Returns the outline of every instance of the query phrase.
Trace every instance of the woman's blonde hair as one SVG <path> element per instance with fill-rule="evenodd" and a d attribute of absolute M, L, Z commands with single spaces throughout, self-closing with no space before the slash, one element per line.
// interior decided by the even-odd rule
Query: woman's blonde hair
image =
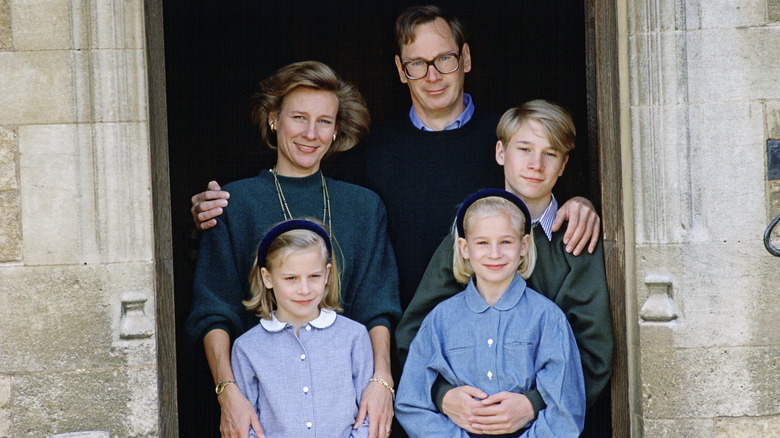
<path fill-rule="evenodd" d="M 317 61 L 304 61 L 286 65 L 260 83 L 260 90 L 253 95 L 250 102 L 250 119 L 257 125 L 262 139 L 267 146 L 273 150 L 277 150 L 276 135 L 271 131 L 268 121 L 270 113 L 279 113 L 288 94 L 299 87 L 309 88 L 313 90 L 334 92 L 338 101 L 338 110 L 336 120 L 336 138 L 328 149 L 325 157 L 337 152 L 341 152 L 351 149 L 369 132 L 370 114 L 364 98 L 355 86 L 341 79 L 329 66 Z"/>
<path fill-rule="evenodd" d="M 472 224 L 480 219 L 504 214 L 509 218 L 513 228 L 519 237 L 524 236 L 525 218 L 518 206 L 506 199 L 496 196 L 491 196 L 476 200 L 466 211 L 463 218 L 463 228 L 467 236 Z M 475 273 L 469 261 L 463 257 L 458 246 L 458 236 L 457 225 L 453 225 L 453 232 L 454 240 L 453 271 L 455 279 L 462 284 L 468 283 L 471 276 Z M 522 259 L 517 271 L 526 280 L 533 271 L 536 261 L 536 253 L 533 235 L 533 230 L 530 234 L 528 253 Z"/>
<path fill-rule="evenodd" d="M 304 229 L 293 229 L 278 236 L 269 246 L 265 260 L 265 266 L 259 266 L 256 254 L 249 277 L 250 288 L 252 295 L 248 300 L 242 301 L 248 311 L 252 312 L 261 318 L 269 319 L 277 304 L 273 290 L 266 287 L 262 279 L 261 268 L 265 267 L 269 272 L 281 265 L 289 255 L 306 251 L 312 248 L 319 248 L 322 257 L 326 264 L 330 263 L 331 267 L 324 295 L 319 307 L 336 311 L 341 311 L 340 302 L 340 286 L 339 273 L 335 259 L 331 255 L 322 236 L 312 231 Z"/>

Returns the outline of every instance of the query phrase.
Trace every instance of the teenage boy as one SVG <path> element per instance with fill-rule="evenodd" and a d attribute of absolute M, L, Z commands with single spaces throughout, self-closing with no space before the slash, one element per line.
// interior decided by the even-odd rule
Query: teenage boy
<path fill-rule="evenodd" d="M 504 169 L 505 189 L 523 200 L 531 213 L 537 257 L 536 266 L 527 284 L 553 301 L 564 311 L 576 338 L 583 368 L 587 406 L 591 407 L 606 386 L 611 375 L 613 341 L 602 244 L 598 242 L 594 252 L 574 256 L 566 251 L 562 231 L 551 231 L 558 207 L 552 189 L 566 167 L 569 153 L 575 146 L 575 128 L 569 113 L 557 105 L 541 100 L 535 100 L 507 111 L 498 123 L 495 159 Z M 467 386 L 455 387 L 440 378 L 431 393 L 437 407 L 459 426 L 469 432 L 496 434 L 514 432 L 535 418 L 540 409 L 544 409 L 544 401 L 538 391 L 534 390 L 521 394 L 500 393 L 489 396 L 480 389 Z M 440 302 L 460 292 L 464 288 L 453 277 L 453 239 L 449 235 L 439 246 L 429 264 L 417 290 L 395 333 L 399 358 L 403 362 L 413 339 L 426 315 Z"/>

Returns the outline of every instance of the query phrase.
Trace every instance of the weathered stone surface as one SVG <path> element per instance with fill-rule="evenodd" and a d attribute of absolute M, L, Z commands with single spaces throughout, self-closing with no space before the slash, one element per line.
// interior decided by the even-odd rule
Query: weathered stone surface
<path fill-rule="evenodd" d="M 688 45 L 688 67 L 689 101 L 693 103 L 702 102 L 720 102 L 742 100 L 752 100 L 759 101 L 775 95 L 780 87 L 780 75 L 775 74 L 780 68 L 780 58 L 769 55 L 768 47 L 780 47 L 780 27 L 750 27 L 748 28 L 724 28 L 689 32 L 687 37 Z"/>
<path fill-rule="evenodd" d="M 0 122 L 6 125 L 19 125 L 41 123 L 60 123 L 74 121 L 73 89 L 71 85 L 73 80 L 70 53 L 63 51 L 36 51 L 32 52 L 0 52 L 0 88 Z"/>
<path fill-rule="evenodd" d="M 0 437 L 7 437 L 9 433 L 11 425 L 11 409 L 10 405 L 12 384 L 12 378 L 9 376 L 0 374 Z"/>
<path fill-rule="evenodd" d="M 644 430 L 641 438 L 697 437 L 713 437 L 714 425 L 712 419 L 644 419 Z"/>
<path fill-rule="evenodd" d="M 697 1 L 685 2 L 685 8 L 686 28 L 692 30 L 706 28 L 716 29 L 760 26 L 766 24 L 767 0 L 712 1 Z"/>
<path fill-rule="evenodd" d="M 641 367 L 643 412 L 646 419 L 700 418 L 754 416 L 773 415 L 780 411 L 780 388 L 776 383 L 776 377 L 780 371 L 780 347 L 725 347 L 714 348 L 670 349 L 642 348 Z"/>
<path fill-rule="evenodd" d="M 108 431 L 114 436 L 133 438 L 157 436 L 156 387 L 156 370 L 153 366 L 144 368 L 99 368 L 26 374 L 15 377 L 16 393 L 12 409 L 14 420 L 11 429 L 11 436 L 21 438 L 37 438 L 54 434 L 85 430 Z"/>
<path fill-rule="evenodd" d="M 0 191 L 18 190 L 17 175 L 17 157 L 16 134 L 14 130 L 5 128 L 0 125 Z"/>
<path fill-rule="evenodd" d="M 0 211 L 5 212 L 0 217 L 0 262 L 19 261 L 22 257 L 22 238 L 20 206 L 18 193 L 10 190 L 5 192 L 0 192 Z"/>
<path fill-rule="evenodd" d="M 70 9 L 69 5 L 79 3 L 59 0 L 38 0 L 34 1 L 18 1 L 13 3 L 12 11 L 14 46 L 17 51 L 48 50 L 59 50 L 71 48 L 70 26 L 71 22 Z"/>
<path fill-rule="evenodd" d="M 648 291 L 642 280 L 648 275 L 664 273 L 672 279 L 673 296 L 680 315 L 675 324 L 640 324 L 640 339 L 642 348 L 689 348 L 722 346 L 759 346 L 780 345 L 780 330 L 776 330 L 776 321 L 780 320 L 780 309 L 776 304 L 780 299 L 780 272 L 777 268 L 777 260 L 766 253 L 759 239 L 745 242 L 711 243 L 647 246 L 637 247 L 637 298 L 640 309 L 647 299 Z"/>
<path fill-rule="evenodd" d="M 110 434 L 105 431 L 82 431 L 78 432 L 71 432 L 53 435 L 48 438 L 110 438 Z"/>
<path fill-rule="evenodd" d="M 767 16 L 769 22 L 776 22 L 780 21 L 780 0 L 767 0 Z"/>
<path fill-rule="evenodd" d="M 145 124 L 128 124 L 92 125 L 36 125 L 19 127 L 20 166 L 26 262 L 30 264 L 52 264 L 94 262 L 101 260 L 115 262 L 151 259 L 153 250 L 151 214 L 151 189 L 149 167 L 149 147 Z"/>
<path fill-rule="evenodd" d="M 6 50 L 12 47 L 11 18 L 11 14 L 9 6 L 9 0 L 0 0 L 0 50 Z"/>
<path fill-rule="evenodd" d="M 744 438 L 767 437 L 776 437 L 780 436 L 780 416 L 776 416 L 752 418 L 721 418 L 715 419 L 715 432 L 711 435 L 715 438 Z"/>
<path fill-rule="evenodd" d="M 7 267 L 0 269 L 0 327 L 0 374 L 50 372 L 79 369 L 148 366 L 156 361 L 155 338 L 125 341 L 119 338 L 119 323 L 121 311 L 121 295 L 127 291 L 144 291 L 149 297 L 153 296 L 152 262 L 77 266 Z M 154 305 L 149 303 L 147 311 L 150 316 L 155 314 Z"/>

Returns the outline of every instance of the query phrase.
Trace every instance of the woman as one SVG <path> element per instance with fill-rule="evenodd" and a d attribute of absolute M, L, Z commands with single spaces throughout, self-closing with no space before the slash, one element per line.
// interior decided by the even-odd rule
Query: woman
<path fill-rule="evenodd" d="M 321 160 L 334 153 L 351 149 L 368 130 L 369 114 L 363 98 L 353 86 L 343 81 L 327 66 L 318 62 L 308 61 L 287 65 L 261 83 L 261 90 L 252 97 L 252 118 L 259 128 L 263 141 L 278 154 L 275 168 L 262 171 L 255 177 L 228 184 L 224 189 L 231 191 L 230 207 L 221 215 L 220 225 L 203 232 L 195 278 L 193 308 L 186 326 L 188 340 L 195 342 L 202 341 L 217 390 L 222 413 L 220 430 L 226 437 L 246 437 L 250 424 L 255 431 L 262 430 L 252 407 L 234 384 L 230 361 L 230 342 L 258 323 L 258 318 L 245 310 L 241 302 L 249 293 L 248 279 L 256 244 L 273 224 L 294 217 L 308 216 L 320 219 L 332 237 L 335 254 L 341 269 L 344 315 L 365 325 L 368 330 L 374 354 L 374 377 L 363 394 L 356 424 L 361 423 L 367 412 L 371 425 L 370 436 L 381 436 L 389 432 L 392 418 L 392 380 L 390 368 L 390 327 L 401 317 L 397 271 L 386 230 L 386 213 L 383 205 L 376 194 L 364 188 L 325 178 L 320 171 Z"/>

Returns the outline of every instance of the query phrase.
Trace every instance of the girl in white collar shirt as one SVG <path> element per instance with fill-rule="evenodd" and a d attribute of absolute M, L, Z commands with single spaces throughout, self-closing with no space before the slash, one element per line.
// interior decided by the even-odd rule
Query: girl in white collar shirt
<path fill-rule="evenodd" d="M 411 438 L 521 437 L 577 438 L 583 427 L 585 400 L 583 377 L 577 345 L 564 313 L 550 300 L 526 286 L 525 280 L 533 271 L 536 260 L 533 240 L 530 235 L 530 215 L 526 206 L 518 197 L 504 190 L 491 189 L 478 192 L 465 200 L 458 212 L 454 232 L 456 237 L 453 270 L 459 282 L 469 284 L 464 291 L 440 303 L 425 319 L 411 345 L 398 390 L 395 414 Z M 464 430 L 436 409 L 431 394 L 432 385 L 439 376 L 456 387 L 467 386 L 473 388 L 472 394 L 480 393 L 485 415 L 493 405 L 519 403 L 523 392 L 536 387 L 548 405 L 531 424 L 506 430 L 489 428 Z"/>
<path fill-rule="evenodd" d="M 373 374 L 373 355 L 368 333 L 363 325 L 335 313 L 339 309 L 339 277 L 329 237 L 323 227 L 309 220 L 290 220 L 277 225 L 268 232 L 259 245 L 256 260 L 250 275 L 252 297 L 243 304 L 261 318 L 260 323 L 237 339 L 232 350 L 232 365 L 236 383 L 246 398 L 253 404 L 262 425 L 262 430 L 250 430 L 250 436 L 274 438 L 321 437 L 368 437 L 368 420 L 353 430 L 361 395 Z"/>

